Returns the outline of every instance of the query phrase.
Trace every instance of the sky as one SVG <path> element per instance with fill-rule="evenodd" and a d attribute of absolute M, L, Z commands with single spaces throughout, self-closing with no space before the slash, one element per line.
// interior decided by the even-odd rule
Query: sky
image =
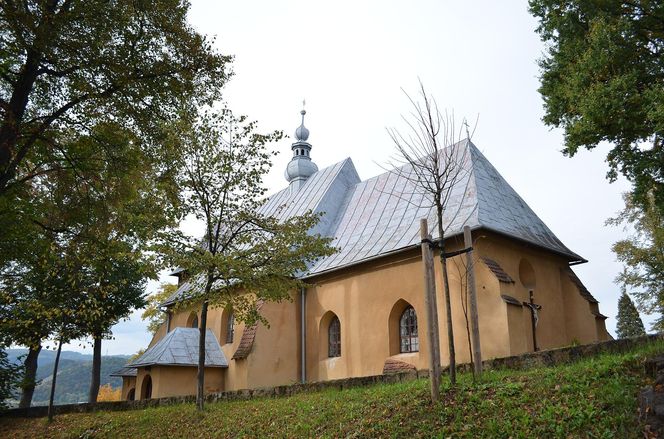
<path fill-rule="evenodd" d="M 454 113 L 459 124 L 464 117 L 476 126 L 472 140 L 493 165 L 567 247 L 590 261 L 573 268 L 600 304 L 600 311 L 609 317 L 606 328 L 615 335 L 615 319 L 620 288 L 612 282 L 622 268 L 611 251 L 611 244 L 626 235 L 622 228 L 606 227 L 603 223 L 623 207 L 621 194 L 630 188 L 624 180 L 611 184 L 605 179 L 607 144 L 569 158 L 562 155 L 563 132 L 543 125 L 543 101 L 538 92 L 538 63 L 545 49 L 535 31 L 538 22 L 528 13 L 526 1 L 361 1 L 247 1 L 191 0 L 190 22 L 199 32 L 215 38 L 214 45 L 221 53 L 233 55 L 234 76 L 225 87 L 225 98 L 232 110 L 258 121 L 261 131 L 284 130 L 290 137 L 274 146 L 281 152 L 265 182 L 271 194 L 286 186 L 283 173 L 291 155 L 294 129 L 299 125 L 303 99 L 307 99 L 305 124 L 310 131 L 311 157 L 322 168 L 351 157 L 362 180 L 383 172 L 395 150 L 385 128 L 404 128 L 401 116 L 409 112 L 405 91 L 415 96 L 419 79 L 441 108 Z M 114 340 L 104 341 L 104 354 L 131 354 L 148 345 L 150 338 L 138 311 L 113 328 Z M 65 349 L 91 351 L 90 347 L 74 343 Z M 150 282 L 149 291 L 154 291 L 157 282 Z M 161 280 L 176 282 L 164 274 Z M 643 318 L 646 326 L 653 318 Z"/>

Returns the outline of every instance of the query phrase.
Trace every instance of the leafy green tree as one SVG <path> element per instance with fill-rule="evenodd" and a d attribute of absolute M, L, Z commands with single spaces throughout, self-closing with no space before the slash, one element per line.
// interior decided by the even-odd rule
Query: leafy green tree
<path fill-rule="evenodd" d="M 634 337 L 637 336 L 645 335 L 645 328 L 637 310 L 634 304 L 624 288 L 623 289 L 618 304 L 617 325 L 616 330 L 618 338 Z"/>
<path fill-rule="evenodd" d="M 90 391 L 93 402 L 99 387 L 102 338 L 109 336 L 112 325 L 129 314 L 132 309 L 143 307 L 145 279 L 156 276 L 154 262 L 145 251 L 155 233 L 172 222 L 174 210 L 170 207 L 169 185 L 154 177 L 150 163 L 132 133 L 114 124 L 104 124 L 94 128 L 90 135 L 68 134 L 69 150 L 88 155 L 100 141 L 112 145 L 113 160 L 70 170 L 61 170 L 32 180 L 27 186 L 31 197 L 17 200 L 26 225 L 21 228 L 30 232 L 33 242 L 0 265 L 8 312 L 5 322 L 6 333 L 13 343 L 31 347 L 26 362 L 26 386 L 21 403 L 28 406 L 31 399 L 30 387 L 34 387 L 34 373 L 41 343 L 53 331 L 63 332 L 59 326 L 52 326 L 53 312 L 59 310 L 67 299 L 76 292 L 79 298 L 76 315 L 68 320 L 70 325 L 76 325 L 80 333 L 93 337 L 93 374 Z M 54 275 L 59 279 L 69 279 L 62 297 L 52 293 Z"/>
<path fill-rule="evenodd" d="M 4 409 L 8 408 L 7 400 L 12 398 L 14 390 L 21 379 L 22 373 L 22 366 L 14 364 L 8 360 L 7 353 L 4 347 L 0 347 L 0 409 Z"/>
<path fill-rule="evenodd" d="M 617 281 L 622 284 L 624 289 L 632 291 L 640 310 L 648 314 L 659 313 L 659 318 L 652 324 L 652 329 L 656 331 L 664 331 L 664 213 L 655 206 L 654 194 L 648 194 L 645 205 L 635 202 L 631 194 L 624 194 L 625 208 L 614 218 L 608 220 L 607 224 L 614 225 L 629 224 L 633 233 L 626 239 L 616 242 L 613 247 L 619 261 L 626 267 L 622 274 L 618 276 Z"/>
<path fill-rule="evenodd" d="M 148 330 L 154 335 L 166 321 L 166 316 L 161 307 L 161 304 L 167 301 L 177 290 L 179 286 L 169 283 L 161 283 L 159 290 L 147 298 L 147 303 L 141 316 L 142 320 L 148 320 Z"/>
<path fill-rule="evenodd" d="M 664 48 L 664 3 L 660 1 L 638 0 L 628 2 L 599 0 L 529 0 L 530 12 L 539 20 L 538 33 L 547 46 L 546 55 L 540 62 L 542 72 L 540 92 L 544 99 L 546 113 L 543 120 L 549 125 L 563 128 L 565 132 L 565 153 L 572 156 L 581 148 L 592 149 L 605 140 L 614 145 L 606 158 L 611 168 L 608 176 L 613 182 L 620 171 L 634 186 L 634 201 L 645 203 L 648 193 L 652 192 L 657 208 L 664 214 L 664 147 L 663 143 L 664 123 L 664 64 L 661 59 Z"/>
<path fill-rule="evenodd" d="M 28 353 L 24 361 L 24 376 L 20 384 L 22 392 L 19 407 L 24 408 L 30 406 L 36 383 L 37 362 L 43 343 L 54 330 L 55 320 L 59 318 L 63 290 L 66 286 L 67 276 L 64 270 L 63 255 L 54 241 L 46 235 L 33 241 L 33 253 L 16 260 L 13 264 L 0 272 L 0 334 L 3 344 L 8 345 L 16 344 L 28 347 Z"/>
<path fill-rule="evenodd" d="M 184 123 L 174 127 L 172 140 L 184 154 L 177 180 L 183 192 L 182 215 L 191 215 L 202 221 L 204 228 L 204 239 L 187 237 L 176 231 L 170 234 L 161 249 L 172 266 L 179 267 L 194 275 L 189 288 L 181 297 L 181 304 L 201 305 L 199 348 L 197 403 L 199 409 L 203 409 L 204 393 L 205 332 L 208 307 L 230 307 L 237 321 L 254 322 L 261 319 L 256 306 L 256 300 L 277 301 L 289 299 L 292 292 L 306 284 L 295 276 L 306 268 L 308 262 L 333 252 L 328 239 L 307 233 L 320 219 L 311 213 L 281 221 L 260 212 L 266 191 L 261 181 L 271 167 L 271 158 L 275 153 L 268 150 L 267 144 L 282 138 L 281 131 L 264 135 L 256 133 L 256 123 L 247 121 L 246 117 L 235 117 L 228 108 L 218 112 L 201 114 L 192 124 Z"/>
<path fill-rule="evenodd" d="M 0 151 L 0 196 L 34 178 L 64 169 L 75 169 L 90 161 L 98 162 L 101 157 L 75 154 L 57 135 L 64 130 L 88 135 L 92 128 L 104 122 L 112 121 L 135 133 L 147 155 L 162 156 L 159 137 L 161 123 L 173 120 L 184 102 L 210 103 L 219 96 L 220 88 L 229 76 L 226 66 L 230 59 L 215 52 L 210 42 L 187 23 L 188 0 L 122 0 L 110 2 L 103 0 L 6 0 L 0 3 Z"/>

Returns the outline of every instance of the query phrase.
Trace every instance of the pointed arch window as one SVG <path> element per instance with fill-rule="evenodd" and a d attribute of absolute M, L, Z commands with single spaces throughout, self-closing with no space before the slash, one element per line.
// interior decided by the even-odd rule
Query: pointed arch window
<path fill-rule="evenodd" d="M 227 323 L 226 334 L 226 343 L 233 343 L 234 335 L 234 316 L 232 312 L 231 312 L 228 317 Z"/>
<path fill-rule="evenodd" d="M 198 316 L 196 315 L 194 315 L 191 321 L 190 326 L 192 328 L 198 328 Z"/>
<path fill-rule="evenodd" d="M 337 316 L 334 316 L 330 322 L 328 329 L 328 357 L 341 357 L 341 345 L 340 326 L 340 322 Z"/>
<path fill-rule="evenodd" d="M 404 353 L 415 352 L 419 352 L 419 343 L 417 321 L 417 317 L 414 309 L 412 306 L 408 306 L 403 312 L 400 318 L 400 352 Z"/>

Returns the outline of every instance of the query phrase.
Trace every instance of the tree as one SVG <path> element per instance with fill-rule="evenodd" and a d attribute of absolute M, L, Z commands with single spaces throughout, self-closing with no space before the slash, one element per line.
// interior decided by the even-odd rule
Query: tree
<path fill-rule="evenodd" d="M 623 196 L 625 203 L 625 209 L 614 218 L 608 219 L 607 224 L 613 225 L 630 224 L 633 232 L 631 236 L 614 244 L 613 249 L 617 256 L 618 260 L 624 264 L 625 268 L 616 281 L 621 284 L 625 292 L 628 288 L 632 291 L 640 309 L 647 314 L 659 313 L 659 317 L 652 325 L 652 330 L 659 331 L 664 330 L 664 214 L 655 205 L 655 198 L 652 193 L 648 194 L 645 205 L 635 202 L 632 194 L 627 193 Z"/>
<path fill-rule="evenodd" d="M 614 146 L 606 157 L 610 167 L 609 180 L 615 180 L 619 172 L 634 184 L 633 200 L 643 204 L 651 190 L 660 213 L 664 213 L 664 147 L 663 143 L 664 121 L 664 64 L 661 59 L 664 48 L 664 2 L 639 0 L 625 2 L 596 0 L 529 0 L 530 12 L 539 20 L 538 33 L 547 46 L 546 56 L 540 62 L 541 72 L 541 86 L 539 90 L 543 97 L 546 113 L 543 120 L 549 125 L 563 128 L 565 132 L 565 154 L 572 156 L 581 148 L 592 149 L 605 140 Z"/>
<path fill-rule="evenodd" d="M 471 331 L 471 323 L 469 313 L 469 270 L 473 269 L 476 262 L 476 257 L 472 258 L 471 266 L 469 266 L 466 258 L 462 257 L 454 258 L 454 265 L 456 268 L 460 286 L 460 302 L 464 316 L 466 333 L 470 363 L 473 364 L 473 355 Z M 473 247 L 475 247 L 477 238 L 473 241 Z M 475 378 L 475 370 L 473 367 L 473 378 Z"/>
<path fill-rule="evenodd" d="M 22 366 L 14 364 L 7 359 L 7 352 L 5 351 L 5 347 L 0 346 L 0 409 L 7 409 L 7 400 L 12 397 L 17 384 L 19 384 L 22 374 Z"/>
<path fill-rule="evenodd" d="M 21 404 L 28 406 L 31 398 L 30 387 L 34 387 L 34 373 L 41 343 L 53 331 L 62 332 L 59 326 L 52 325 L 53 310 L 59 310 L 73 293 L 78 291 L 77 314 L 69 319 L 69 324 L 76 326 L 82 335 L 91 335 L 94 341 L 93 370 L 89 400 L 96 401 L 99 382 L 102 338 L 110 334 L 110 327 L 133 309 L 142 307 L 145 281 L 156 274 L 153 262 L 145 251 L 155 233 L 172 221 L 172 211 L 168 190 L 169 185 L 154 177 L 150 161 L 139 147 L 140 142 L 127 131 L 113 124 L 104 124 L 94 128 L 91 135 L 68 134 L 66 142 L 71 150 L 89 155 L 93 145 L 102 142 L 115 145 L 112 151 L 113 160 L 72 170 L 62 170 L 35 178 L 28 185 L 30 197 L 17 199 L 21 213 L 33 240 L 31 246 L 15 253 L 0 268 L 0 283 L 4 283 L 6 318 L 2 320 L 5 333 L 13 343 L 31 347 L 26 362 L 27 381 Z M 53 293 L 54 279 L 69 279 L 60 296 Z"/>
<path fill-rule="evenodd" d="M 49 241 L 49 237 L 34 236 L 33 253 L 15 261 L 11 269 L 0 270 L 0 334 L 3 344 L 8 345 L 16 344 L 28 347 L 28 353 L 24 361 L 24 376 L 20 383 L 21 393 L 19 408 L 26 408 L 30 406 L 36 383 L 37 361 L 43 343 L 54 330 L 54 320 L 61 306 L 62 288 L 66 278 L 60 258 L 61 254 L 53 241 Z"/>
<path fill-rule="evenodd" d="M 618 338 L 635 337 L 645 335 L 645 328 L 637 310 L 634 304 L 624 288 L 623 289 L 618 304 L 617 324 L 616 331 Z"/>
<path fill-rule="evenodd" d="M 454 116 L 448 114 L 442 115 L 434 99 L 427 94 L 421 81 L 419 93 L 422 102 L 418 102 L 405 93 L 412 106 L 410 118 L 403 117 L 408 128 L 406 134 L 394 129 L 387 130 L 396 148 L 397 154 L 393 171 L 412 183 L 415 191 L 423 194 L 424 198 L 420 207 L 428 205 L 435 210 L 439 256 L 442 270 L 450 367 L 449 371 L 451 384 L 456 384 L 456 360 L 445 239 L 446 226 L 454 215 L 447 211 L 449 201 L 456 183 L 468 175 L 466 163 L 469 158 L 467 152 L 456 133 Z"/>
<path fill-rule="evenodd" d="M 154 335 L 166 321 L 166 316 L 161 307 L 161 304 L 171 297 L 177 290 L 179 286 L 169 283 L 161 283 L 159 290 L 147 298 L 147 303 L 141 316 L 142 320 L 148 320 L 148 325 L 147 329 Z"/>
<path fill-rule="evenodd" d="M 100 387 L 99 394 L 96 402 L 117 401 L 121 401 L 121 388 L 114 389 L 109 383 L 104 385 Z"/>
<path fill-rule="evenodd" d="M 68 144 L 59 142 L 58 134 L 65 130 L 88 135 L 92 127 L 111 121 L 133 131 L 147 155 L 162 156 L 159 141 L 160 125 L 175 118 L 183 103 L 193 101 L 208 103 L 219 97 L 220 89 L 230 75 L 225 66 L 231 59 L 215 52 L 210 43 L 186 22 L 189 2 L 178 0 L 137 1 L 73 0 L 7 0 L 0 3 L 0 119 L 0 196 L 36 177 L 65 169 L 76 169 L 99 159 L 69 151 Z"/>
<path fill-rule="evenodd" d="M 260 210 L 266 191 L 262 184 L 262 177 L 270 170 L 273 153 L 266 148 L 268 144 L 281 138 L 283 133 L 256 134 L 256 122 L 248 122 L 245 116 L 235 117 L 229 109 L 223 109 L 217 113 L 205 112 L 192 121 L 174 127 L 172 140 L 184 153 L 177 180 L 183 192 L 182 215 L 193 215 L 204 224 L 203 240 L 185 236 L 176 230 L 168 235 L 161 249 L 170 264 L 182 268 L 196 277 L 190 281 L 191 286 L 180 298 L 181 304 L 201 305 L 199 347 L 197 406 L 202 411 L 204 399 L 205 341 L 208 306 L 232 308 L 235 320 L 252 324 L 261 318 L 256 305 L 256 300 L 277 301 L 289 299 L 291 293 L 306 285 L 296 274 L 305 271 L 309 262 L 332 253 L 328 239 L 307 233 L 317 222 L 319 217 L 310 213 L 302 216 L 282 220 L 262 214 Z"/>

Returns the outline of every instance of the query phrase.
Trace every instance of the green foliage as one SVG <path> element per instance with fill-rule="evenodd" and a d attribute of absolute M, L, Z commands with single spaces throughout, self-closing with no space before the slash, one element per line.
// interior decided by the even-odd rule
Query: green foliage
<path fill-rule="evenodd" d="M 641 311 L 649 314 L 658 313 L 660 316 L 651 328 L 656 331 L 664 330 L 664 213 L 655 206 L 654 196 L 649 194 L 644 205 L 640 203 L 636 203 L 630 194 L 624 194 L 626 207 L 615 217 L 606 222 L 611 225 L 630 224 L 633 230 L 632 235 L 626 239 L 616 242 L 613 247 L 619 261 L 626 267 L 622 274 L 616 280 L 632 292 Z"/>
<path fill-rule="evenodd" d="M 624 289 L 623 290 L 618 303 L 617 325 L 616 330 L 618 338 L 634 337 L 637 336 L 645 335 L 645 328 L 637 310 L 633 302 Z"/>
<path fill-rule="evenodd" d="M 8 407 L 8 400 L 13 396 L 14 390 L 22 376 L 22 367 L 11 362 L 8 358 L 7 352 L 5 351 L 4 347 L 0 347 L 0 409 Z"/>
<path fill-rule="evenodd" d="M 159 291 L 151 295 L 147 299 L 147 303 L 141 316 L 142 320 L 148 320 L 148 330 L 154 335 L 164 322 L 166 322 L 166 314 L 161 309 L 160 305 L 176 292 L 178 286 L 173 284 L 165 283 L 161 283 Z"/>
<path fill-rule="evenodd" d="M 320 218 L 310 213 L 283 221 L 259 212 L 266 193 L 262 180 L 269 170 L 275 152 L 268 150 L 267 145 L 281 138 L 283 133 L 256 134 L 256 122 L 249 122 L 245 116 L 235 117 L 228 108 L 215 113 L 204 113 L 194 120 L 175 125 L 171 134 L 172 148 L 183 152 L 176 180 L 182 192 L 181 216 L 191 215 L 202 221 L 204 228 L 204 238 L 185 236 L 176 229 L 166 236 L 159 248 L 167 262 L 194 275 L 180 301 L 180 307 L 205 302 L 214 307 L 231 307 L 236 319 L 250 324 L 260 318 L 255 304 L 258 299 L 277 301 L 286 299 L 304 283 L 294 276 L 306 269 L 307 262 L 332 253 L 328 238 L 307 234 Z"/>
<path fill-rule="evenodd" d="M 63 415 L 50 425 L 39 419 L 0 419 L 0 435 L 7 437 L 151 437 L 187 438 L 192 437 L 363 437 L 548 438 L 590 437 L 595 438 L 640 438 L 644 435 L 638 412 L 638 393 L 649 380 L 644 374 L 643 360 L 663 352 L 664 343 L 660 341 L 619 354 L 605 354 L 554 367 L 540 367 L 522 371 L 494 370 L 485 372 L 481 382 L 474 383 L 470 373 L 459 374 L 457 387 L 452 388 L 447 380 L 442 385 L 440 403 L 430 402 L 428 379 L 347 389 L 304 393 L 288 397 L 210 403 L 202 414 L 189 403 L 136 410 Z"/>
<path fill-rule="evenodd" d="M 34 178 L 64 169 L 77 169 L 107 159 L 102 155 L 79 154 L 59 138 L 63 132 L 74 132 L 77 136 L 90 134 L 94 127 L 112 122 L 132 131 L 140 141 L 140 148 L 147 155 L 166 163 L 160 139 L 161 124 L 174 119 L 186 102 L 210 103 L 219 96 L 221 87 L 229 76 L 226 66 L 230 59 L 215 52 L 210 41 L 195 31 L 186 21 L 190 2 L 182 0 L 140 0 L 136 1 L 74 0 L 8 0 L 0 3 L 0 124 L 0 195 Z M 108 147 L 103 141 L 98 148 Z"/>
<path fill-rule="evenodd" d="M 229 109 L 225 108 L 217 112 L 206 112 L 173 126 L 170 137 L 173 150 L 182 151 L 181 161 L 176 164 L 180 172 L 174 177 L 182 193 L 181 216 L 193 216 L 204 223 L 203 239 L 185 236 L 178 229 L 165 234 L 159 250 L 169 264 L 180 268 L 193 276 L 178 301 L 180 306 L 201 305 L 198 372 L 197 405 L 202 411 L 204 403 L 205 330 L 208 306 L 232 309 L 235 318 L 248 324 L 260 320 L 267 323 L 258 313 L 257 300 L 278 301 L 290 298 L 290 294 L 306 284 L 295 276 L 307 268 L 307 263 L 334 251 L 329 245 L 330 239 L 308 233 L 320 218 L 311 213 L 283 220 L 259 212 L 266 192 L 262 180 L 271 167 L 271 158 L 275 153 L 267 149 L 267 145 L 283 136 L 280 131 L 264 135 L 256 133 L 256 122 L 248 122 L 246 116 L 235 117 Z"/>
<path fill-rule="evenodd" d="M 604 140 L 615 145 L 606 158 L 611 167 L 609 178 L 614 181 L 619 171 L 634 184 L 634 200 L 643 203 L 649 192 L 653 191 L 657 208 L 664 213 L 664 147 L 662 138 L 664 131 L 664 64 L 661 59 L 664 46 L 664 2 L 641 0 L 630 2 L 595 0 L 529 0 L 530 11 L 539 21 L 538 33 L 547 46 L 546 55 L 540 62 L 542 72 L 540 92 L 544 98 L 546 113 L 543 119 L 547 124 L 565 129 L 565 153 L 572 156 L 581 148 L 592 149 Z"/>

